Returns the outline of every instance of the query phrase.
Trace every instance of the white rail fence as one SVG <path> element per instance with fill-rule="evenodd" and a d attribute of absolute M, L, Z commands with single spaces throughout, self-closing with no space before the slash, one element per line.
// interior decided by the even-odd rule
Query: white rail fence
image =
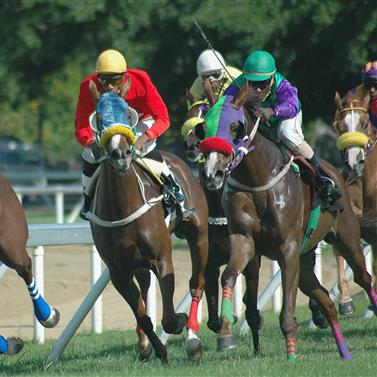
<path fill-rule="evenodd" d="M 55 215 L 56 223 L 60 224 L 65 222 L 69 223 L 73 223 L 77 218 L 81 209 L 82 203 L 82 190 L 83 190 L 81 185 L 63 184 L 58 185 L 36 186 L 14 186 L 14 189 L 21 203 L 22 203 L 25 195 L 43 195 L 45 196 L 50 195 L 54 195 Z M 77 195 L 78 199 L 76 203 L 68 215 L 66 221 L 64 221 L 65 215 L 65 195 Z"/>
<path fill-rule="evenodd" d="M 33 248 L 33 256 L 34 274 L 40 290 L 43 295 L 44 289 L 44 246 L 57 245 L 71 245 L 82 244 L 90 245 L 91 251 L 91 274 L 92 288 L 67 327 L 64 331 L 63 334 L 67 343 L 81 324 L 81 323 L 92 308 L 92 331 L 96 333 L 102 333 L 102 304 L 100 295 L 109 282 L 110 278 L 107 267 L 101 274 L 101 261 L 94 247 L 89 225 L 86 223 L 76 223 L 74 224 L 41 224 L 29 226 L 30 236 L 28 242 L 28 246 Z M 273 265 L 273 276 L 269 284 L 258 299 L 258 308 L 263 309 L 269 300 L 273 297 L 273 311 L 279 311 L 281 307 L 281 293 L 279 292 L 281 281 L 281 276 L 280 271 L 276 268 L 276 261 Z M 149 314 L 156 325 L 156 281 L 154 275 L 152 275 L 152 285 L 149 297 Z M 234 304 L 234 310 L 237 315 L 242 314 L 242 281 L 240 278 L 237 283 Z M 40 343 L 44 343 L 44 329 L 35 319 L 34 328 L 34 340 Z M 190 296 L 188 293 L 178 306 L 178 311 L 187 311 L 190 304 Z M 339 293 L 336 281 L 330 291 L 331 298 L 336 298 Z M 321 263 L 317 263 L 316 268 L 319 279 L 321 278 Z M 0 279 L 6 270 L 6 266 L 0 264 Z M 370 254 L 370 247 L 366 247 L 364 250 L 367 259 Z M 247 331 L 247 325 L 245 321 L 241 328 L 241 332 Z M 353 273 L 348 267 L 345 274 L 349 278 Z M 167 334 L 162 334 L 162 338 L 167 338 Z M 320 257 L 321 253 L 319 250 L 316 257 Z M 370 261 L 366 264 L 370 265 Z"/>

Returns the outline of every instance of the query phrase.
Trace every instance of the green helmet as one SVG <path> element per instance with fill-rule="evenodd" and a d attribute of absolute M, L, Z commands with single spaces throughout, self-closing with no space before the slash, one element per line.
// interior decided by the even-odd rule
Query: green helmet
<path fill-rule="evenodd" d="M 276 68 L 275 61 L 273 57 L 269 52 L 260 50 L 259 51 L 255 51 L 249 54 L 249 56 L 247 57 L 243 67 L 243 75 L 244 80 L 253 81 L 263 81 L 268 79 L 272 77 L 276 72 Z"/>

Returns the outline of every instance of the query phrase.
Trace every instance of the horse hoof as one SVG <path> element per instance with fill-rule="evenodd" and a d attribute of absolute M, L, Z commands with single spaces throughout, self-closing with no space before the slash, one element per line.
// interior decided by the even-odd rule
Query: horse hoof
<path fill-rule="evenodd" d="M 326 318 L 320 313 L 316 314 L 318 315 L 313 315 L 312 320 L 315 325 L 316 326 L 321 329 L 325 329 L 329 327 L 329 324 Z"/>
<path fill-rule="evenodd" d="M 216 320 L 208 320 L 207 323 L 207 327 L 212 331 L 216 333 L 219 333 L 221 328 L 221 325 L 219 320 L 218 319 Z"/>
<path fill-rule="evenodd" d="M 176 329 L 172 333 L 176 335 L 181 334 L 186 325 L 188 321 L 188 317 L 186 313 L 178 313 L 177 316 L 177 324 Z"/>
<path fill-rule="evenodd" d="M 14 355 L 21 351 L 23 348 L 24 344 L 22 340 L 18 337 L 9 337 L 8 339 L 7 337 L 8 349 L 6 353 L 8 355 Z"/>
<path fill-rule="evenodd" d="M 188 339 L 186 342 L 186 350 L 189 360 L 196 361 L 200 360 L 203 354 L 203 352 L 201 344 L 201 340 L 198 338 L 191 338 L 193 339 Z"/>
<path fill-rule="evenodd" d="M 60 312 L 55 308 L 51 308 L 51 313 L 48 319 L 39 322 L 46 328 L 52 328 L 56 326 L 59 323 L 60 319 Z"/>
<path fill-rule="evenodd" d="M 233 335 L 225 335 L 221 336 L 218 336 L 217 341 L 217 351 L 220 352 L 235 348 L 236 347 L 236 343 L 235 338 Z"/>
<path fill-rule="evenodd" d="M 150 342 L 149 342 L 147 347 L 145 348 L 147 349 L 141 350 L 139 352 L 139 361 L 144 362 L 148 362 L 151 358 L 153 350 L 153 348 Z"/>
<path fill-rule="evenodd" d="M 339 314 L 342 315 L 346 315 L 344 316 L 351 315 L 355 310 L 355 305 L 354 305 L 353 301 L 349 301 L 345 303 L 339 303 L 338 306 Z"/>

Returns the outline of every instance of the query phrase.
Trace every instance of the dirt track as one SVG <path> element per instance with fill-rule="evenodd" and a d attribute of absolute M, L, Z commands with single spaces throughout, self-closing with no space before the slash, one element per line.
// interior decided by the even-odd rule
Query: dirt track
<path fill-rule="evenodd" d="M 63 247 L 45 247 L 45 296 L 50 304 L 57 307 L 61 314 L 61 321 L 55 329 L 46 329 L 45 334 L 46 339 L 58 337 L 73 315 L 90 289 L 90 254 L 89 247 L 79 246 L 67 246 Z M 33 317 L 32 304 L 23 280 L 12 270 L 8 270 L 0 283 L 1 300 L 0 311 L 0 334 L 4 336 L 19 336 L 25 339 L 33 339 Z M 131 311 L 127 304 L 116 291 L 110 282 L 103 295 L 103 329 L 133 329 L 135 325 L 135 320 Z M 174 252 L 174 262 L 176 277 L 175 303 L 177 304 L 187 291 L 191 264 L 188 251 L 179 250 Z M 325 286 L 329 288 L 335 279 L 335 259 L 328 256 L 324 265 L 323 274 Z M 262 258 L 262 277 L 260 285 L 260 293 L 264 289 L 270 278 L 270 261 Z M 91 330 L 91 318 L 89 314 L 78 331 Z M 307 303 L 307 299 L 299 292 L 299 304 Z M 157 299 L 158 307 L 158 322 L 160 317 L 160 295 Z M 353 290 L 358 289 L 352 284 Z M 206 317 L 206 310 L 202 314 Z"/>

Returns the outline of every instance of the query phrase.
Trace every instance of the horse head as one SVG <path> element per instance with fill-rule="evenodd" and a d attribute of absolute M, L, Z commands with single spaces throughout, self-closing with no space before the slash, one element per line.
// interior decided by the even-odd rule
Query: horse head
<path fill-rule="evenodd" d="M 100 147 L 104 149 L 106 155 L 118 173 L 126 172 L 129 168 L 134 154 L 133 146 L 136 141 L 134 129 L 137 123 L 137 113 L 129 107 L 124 97 L 128 90 L 131 82 L 127 80 L 121 87 L 120 95 L 112 92 L 107 92 L 100 95 L 93 81 L 90 82 L 89 88 L 93 98 L 96 103 L 96 110 L 95 114 L 96 124 L 94 131 L 96 136 L 96 140 Z"/>
<path fill-rule="evenodd" d="M 235 98 L 229 95 L 221 96 L 213 106 L 209 110 L 204 119 L 205 122 L 196 126 L 195 131 L 196 137 L 201 140 L 200 145 L 200 150 L 206 159 L 202 171 L 201 179 L 209 190 L 217 190 L 221 188 L 225 180 L 229 170 L 229 164 L 236 155 L 239 148 L 243 146 L 244 139 L 247 132 L 247 123 L 244 110 L 244 105 L 248 97 L 249 89 L 246 83 Z"/>
<path fill-rule="evenodd" d="M 341 151 L 344 162 L 348 168 L 358 176 L 362 174 L 367 153 L 367 148 L 372 136 L 368 112 L 369 104 L 369 97 L 368 92 L 361 86 L 349 91 L 342 99 L 337 91 L 335 97 L 336 108 L 337 108 L 335 120 L 333 124 L 333 129 L 338 138 L 337 143 L 337 148 Z"/>
<path fill-rule="evenodd" d="M 202 123 L 203 119 L 209 108 L 209 104 L 207 100 L 202 100 L 196 101 L 194 97 L 191 92 L 187 89 L 185 96 L 189 103 L 189 107 L 185 117 L 185 121 L 181 129 L 181 133 L 183 137 L 184 141 L 184 148 L 187 159 L 191 162 L 195 163 L 199 162 L 203 158 L 202 154 L 199 149 L 200 140 L 198 140 L 194 132 L 195 126 Z"/>

